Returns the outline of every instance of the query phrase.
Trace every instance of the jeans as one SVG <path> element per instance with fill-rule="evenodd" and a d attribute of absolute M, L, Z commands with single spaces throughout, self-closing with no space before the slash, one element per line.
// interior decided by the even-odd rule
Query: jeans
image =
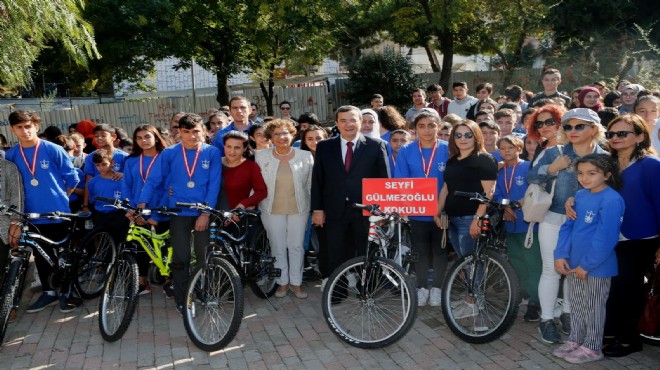
<path fill-rule="evenodd" d="M 554 318 L 554 312 L 559 290 L 561 275 L 554 269 L 554 251 L 556 247 L 561 226 L 544 221 L 539 224 L 539 230 L 538 234 L 542 261 L 542 272 L 539 281 L 538 293 L 541 309 L 541 320 L 550 320 Z M 563 289 L 563 295 L 564 299 L 563 306 L 563 312 L 570 313 L 569 287 L 564 280 Z"/>
<path fill-rule="evenodd" d="M 467 216 L 456 216 L 448 218 L 450 222 L 449 227 L 449 237 L 456 253 L 461 257 L 474 252 L 477 239 L 473 239 L 470 235 L 470 226 L 473 220 L 472 214 Z"/>

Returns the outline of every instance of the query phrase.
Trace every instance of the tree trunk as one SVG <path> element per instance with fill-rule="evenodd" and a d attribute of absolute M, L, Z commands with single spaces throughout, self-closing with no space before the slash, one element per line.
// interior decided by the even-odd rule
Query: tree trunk
<path fill-rule="evenodd" d="M 453 90 L 449 83 L 451 79 L 453 62 L 454 48 L 454 43 L 453 36 L 450 32 L 445 30 L 441 36 L 440 50 L 441 50 L 443 56 L 443 60 L 440 79 L 439 84 L 448 92 Z"/>
<path fill-rule="evenodd" d="M 431 42 L 428 42 L 424 47 L 425 50 L 427 54 L 433 72 L 440 72 L 440 68 L 438 59 L 434 51 L 431 47 Z"/>
<path fill-rule="evenodd" d="M 262 93 L 266 101 L 267 113 L 268 116 L 274 116 L 273 103 L 273 98 L 274 76 L 274 70 L 275 66 L 271 64 L 271 68 L 269 72 L 268 87 L 267 89 L 263 81 L 259 83 Z"/>
<path fill-rule="evenodd" d="M 229 98 L 228 76 L 227 74 L 218 72 L 216 73 L 217 83 L 217 95 L 216 99 L 221 106 L 228 105 L 230 97 Z"/>
<path fill-rule="evenodd" d="M 634 65 L 635 61 L 636 61 L 635 57 L 630 56 L 626 61 L 626 62 L 622 68 L 619 72 L 617 78 L 617 83 L 626 78 L 627 75 Z"/>

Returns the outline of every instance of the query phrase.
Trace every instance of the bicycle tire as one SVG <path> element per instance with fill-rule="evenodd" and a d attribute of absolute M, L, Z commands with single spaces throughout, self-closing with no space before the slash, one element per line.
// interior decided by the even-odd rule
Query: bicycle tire
<path fill-rule="evenodd" d="M 215 257 L 208 261 L 207 266 L 196 268 L 190 280 L 187 290 L 183 313 L 185 329 L 192 342 L 199 348 L 208 352 L 219 350 L 225 347 L 235 336 L 239 329 L 243 317 L 244 301 L 244 292 L 240 276 L 232 264 L 223 258 Z"/>
<path fill-rule="evenodd" d="M 273 268 L 273 263 L 265 261 L 259 253 L 266 256 L 271 256 L 271 249 L 267 235 L 263 225 L 259 222 L 255 227 L 254 234 L 250 241 L 250 249 L 256 251 L 250 253 L 250 268 L 249 285 L 257 297 L 264 299 L 273 296 L 278 286 L 276 279 L 269 274 L 271 268 Z"/>
<path fill-rule="evenodd" d="M 377 256 L 369 268 L 370 273 L 365 277 L 365 288 L 361 287 L 360 278 L 366 267 L 364 257 L 356 257 L 339 266 L 329 277 L 323 293 L 322 301 L 324 317 L 332 331 L 343 341 L 358 348 L 373 349 L 385 347 L 401 339 L 411 328 L 417 316 L 418 303 L 416 290 L 410 278 L 397 263 L 391 260 Z M 360 297 L 361 288 L 365 292 L 364 297 Z M 357 279 L 354 287 L 351 281 L 353 278 Z"/>
<path fill-rule="evenodd" d="M 12 309 L 20 298 L 21 287 L 26 271 L 26 269 L 22 266 L 23 260 L 15 260 L 10 262 L 9 268 L 2 289 L 2 297 L 0 303 L 0 344 L 3 343 L 9 321 L 9 317 Z"/>
<path fill-rule="evenodd" d="M 138 280 L 138 267 L 135 258 L 131 254 L 123 253 L 113 264 L 102 295 L 99 301 L 99 327 L 102 337 L 109 342 L 113 342 L 119 339 L 123 336 L 130 325 L 136 309 L 138 298 L 139 281 Z"/>
<path fill-rule="evenodd" d="M 477 292 L 474 296 L 475 303 L 468 304 L 465 299 L 469 284 L 468 279 L 474 264 L 475 255 L 471 254 L 461 257 L 450 268 L 446 276 L 442 294 L 442 305 L 443 313 L 446 323 L 453 333 L 463 340 L 470 343 L 485 343 L 493 341 L 507 332 L 514 322 L 518 311 L 519 295 L 519 283 L 518 278 L 512 266 L 501 254 L 487 250 L 482 253 L 478 266 L 482 266 L 482 285 L 484 289 L 477 288 Z"/>
<path fill-rule="evenodd" d="M 74 283 L 76 289 L 81 298 L 90 299 L 98 297 L 103 291 L 111 267 L 116 257 L 116 251 L 115 244 L 111 235 L 107 232 L 101 231 L 92 234 L 84 238 L 81 243 L 82 253 L 77 261 L 74 262 L 74 269 L 76 276 Z"/>

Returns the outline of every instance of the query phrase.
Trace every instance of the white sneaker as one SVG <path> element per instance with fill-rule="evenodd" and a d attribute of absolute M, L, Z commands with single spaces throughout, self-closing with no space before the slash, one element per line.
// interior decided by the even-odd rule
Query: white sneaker
<path fill-rule="evenodd" d="M 320 287 L 321 292 L 323 292 L 328 279 L 329 278 L 323 278 Z"/>
<path fill-rule="evenodd" d="M 429 298 L 429 291 L 425 288 L 419 288 L 417 292 L 418 300 L 418 305 L 419 307 L 426 306 Z"/>
<path fill-rule="evenodd" d="M 346 277 L 348 281 L 348 284 L 349 288 L 355 289 L 357 284 L 357 280 L 355 274 L 351 273 L 349 273 Z"/>
<path fill-rule="evenodd" d="M 454 309 L 452 312 L 455 319 L 462 319 L 476 316 L 478 313 L 478 309 L 475 304 L 471 304 L 466 302 L 464 302 L 464 304 Z"/>
<path fill-rule="evenodd" d="M 434 287 L 430 289 L 429 305 L 432 306 L 436 307 L 441 305 L 441 289 L 439 288 Z"/>

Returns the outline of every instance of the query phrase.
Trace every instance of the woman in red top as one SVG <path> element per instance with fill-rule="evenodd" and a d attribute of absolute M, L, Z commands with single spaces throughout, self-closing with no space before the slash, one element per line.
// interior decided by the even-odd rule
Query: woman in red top
<path fill-rule="evenodd" d="M 217 209 L 226 210 L 237 208 L 241 208 L 254 209 L 267 195 L 267 188 L 262 176 L 260 168 L 256 163 L 245 158 L 248 150 L 248 138 L 246 134 L 238 131 L 229 131 L 222 138 L 224 145 L 225 155 L 222 159 L 222 177 L 221 188 L 217 205 Z"/>

